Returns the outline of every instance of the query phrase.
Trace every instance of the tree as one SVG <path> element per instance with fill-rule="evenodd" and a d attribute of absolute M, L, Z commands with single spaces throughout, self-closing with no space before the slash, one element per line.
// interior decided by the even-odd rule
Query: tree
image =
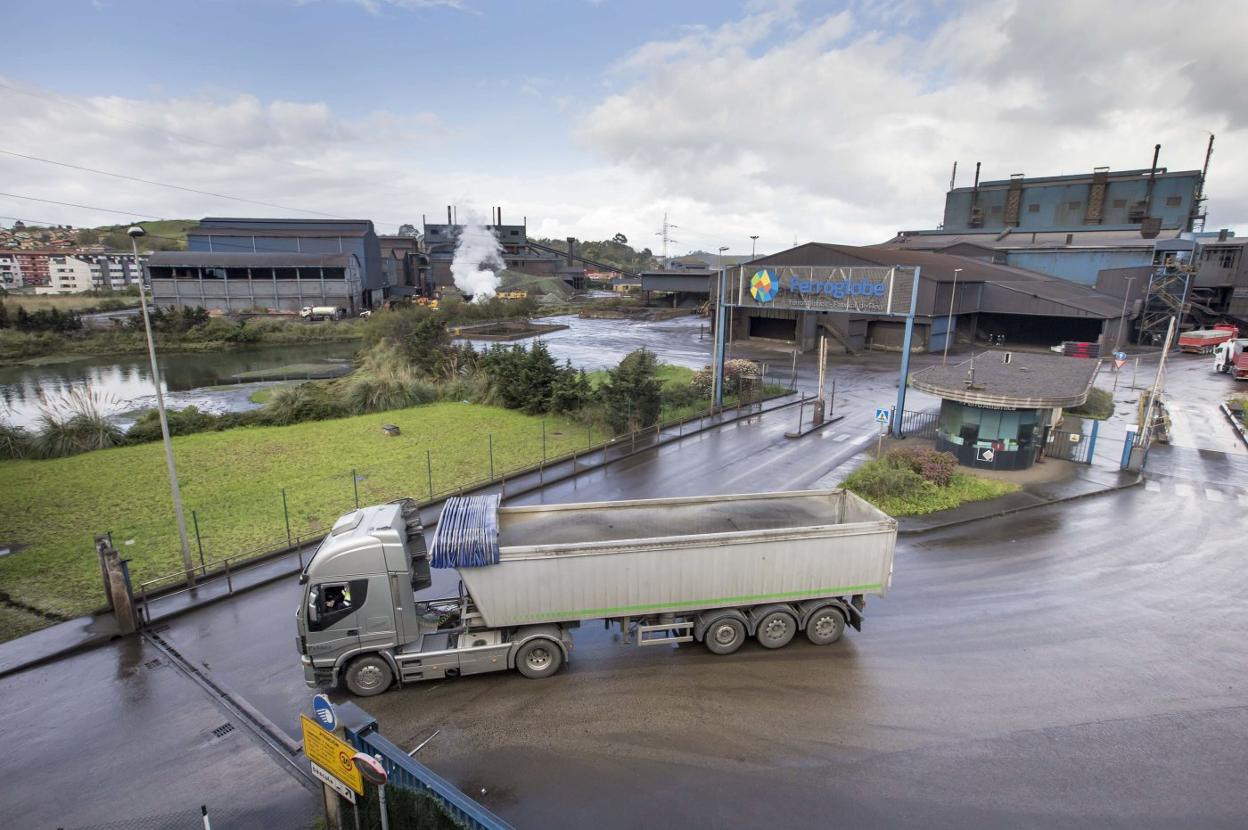
<path fill-rule="evenodd" d="M 553 357 L 544 343 L 539 340 L 529 349 L 522 374 L 522 381 L 524 392 L 523 411 L 529 414 L 538 414 L 548 411 L 551 407 L 554 387 L 559 375 L 559 369 Z"/>
<path fill-rule="evenodd" d="M 618 245 L 627 245 L 628 243 L 627 237 L 622 233 L 616 233 L 611 240 Z"/>
<path fill-rule="evenodd" d="M 661 408 L 661 395 L 662 385 L 657 376 L 657 359 L 654 353 L 643 348 L 627 355 L 609 374 L 599 393 L 604 405 L 607 422 L 615 434 L 643 429 L 657 423 Z"/>
<path fill-rule="evenodd" d="M 551 399 L 551 412 L 558 414 L 568 414 L 577 412 L 590 402 L 593 396 L 593 389 L 588 377 L 584 371 L 574 369 L 569 361 L 566 361 L 554 383 Z"/>

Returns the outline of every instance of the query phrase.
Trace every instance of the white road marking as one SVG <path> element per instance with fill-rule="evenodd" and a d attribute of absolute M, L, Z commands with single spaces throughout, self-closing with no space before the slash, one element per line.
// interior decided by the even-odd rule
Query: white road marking
<path fill-rule="evenodd" d="M 1151 480 L 1145 482 L 1145 490 L 1152 492 L 1161 492 L 1162 488 L 1160 482 Z"/>
<path fill-rule="evenodd" d="M 1181 497 L 1189 497 L 1193 495 L 1193 491 L 1191 485 L 1180 483 L 1175 483 L 1175 494 Z"/>
<path fill-rule="evenodd" d="M 833 440 L 837 442 L 842 442 L 850 438 L 850 434 L 846 433 L 842 433 L 835 436 Z"/>
<path fill-rule="evenodd" d="M 1205 496 L 1210 502 L 1220 503 L 1224 501 L 1224 494 L 1219 490 L 1212 488 L 1205 488 Z"/>

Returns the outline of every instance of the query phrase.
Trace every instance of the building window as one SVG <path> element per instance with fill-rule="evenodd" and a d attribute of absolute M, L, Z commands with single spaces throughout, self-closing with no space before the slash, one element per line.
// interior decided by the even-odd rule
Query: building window
<path fill-rule="evenodd" d="M 1112 207 L 1116 209 L 1122 209 L 1126 207 L 1126 199 L 1115 199 L 1112 203 Z"/>
<path fill-rule="evenodd" d="M 1067 208 L 1070 210 L 1078 210 L 1081 206 L 1082 203 L 1078 201 L 1071 201 L 1067 203 Z"/>
<path fill-rule="evenodd" d="M 1233 268 L 1235 264 L 1236 256 L 1236 249 L 1226 249 L 1219 252 L 1219 267 L 1226 269 Z"/>
<path fill-rule="evenodd" d="M 1040 205 L 1037 203 L 1028 205 L 1028 213 L 1038 213 L 1040 209 Z"/>
<path fill-rule="evenodd" d="M 1179 207 L 1182 203 L 1182 197 L 1177 196 L 1166 197 L 1165 204 L 1168 207 Z"/>

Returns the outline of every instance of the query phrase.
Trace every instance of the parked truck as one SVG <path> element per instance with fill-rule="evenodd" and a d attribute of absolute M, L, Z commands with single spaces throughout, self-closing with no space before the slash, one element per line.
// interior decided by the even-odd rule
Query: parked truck
<path fill-rule="evenodd" d="M 501 507 L 497 496 L 452 498 L 446 502 L 428 547 L 416 504 L 408 500 L 360 509 L 339 518 L 302 573 L 303 596 L 297 612 L 297 645 L 309 687 L 344 685 L 357 696 L 375 695 L 394 684 L 512 669 L 531 679 L 554 675 L 571 655 L 573 630 L 589 619 L 619 628 L 621 642 L 647 645 L 700 642 L 714 654 L 732 654 L 751 636 L 764 648 L 783 648 L 800 632 L 818 646 L 837 642 L 847 625 L 861 631 L 866 595 L 882 596 L 890 585 L 896 538 L 896 521 L 845 489 L 796 492 L 509 507 Z M 419 600 L 435 582 L 452 583 L 458 574 L 457 595 Z"/>
<path fill-rule="evenodd" d="M 1185 332 L 1179 336 L 1179 347 L 1181 351 L 1190 353 L 1207 354 L 1211 353 L 1221 344 L 1234 339 L 1238 336 L 1238 329 L 1234 324 L 1220 323 L 1208 329 L 1202 329 Z"/>
<path fill-rule="evenodd" d="M 1238 379 L 1247 379 L 1236 374 L 1237 364 L 1248 350 L 1248 338 L 1238 338 L 1220 343 L 1214 350 L 1214 370 L 1219 373 L 1234 373 Z"/>
<path fill-rule="evenodd" d="M 346 310 L 338 307 L 321 306 L 317 307 L 308 306 L 301 308 L 300 315 L 304 318 L 312 320 L 325 319 L 337 320 L 345 316 Z"/>

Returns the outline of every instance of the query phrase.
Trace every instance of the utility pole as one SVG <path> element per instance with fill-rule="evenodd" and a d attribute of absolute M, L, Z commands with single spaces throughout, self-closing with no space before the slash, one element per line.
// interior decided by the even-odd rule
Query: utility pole
<path fill-rule="evenodd" d="M 1150 391 L 1143 424 L 1137 434 L 1137 445 L 1146 448 L 1150 445 L 1152 436 L 1153 416 L 1164 375 L 1164 371 L 1176 325 L 1176 318 L 1171 317 L 1165 341 L 1165 346 L 1161 352 L 1159 364 L 1153 385 Z"/>
<path fill-rule="evenodd" d="M 752 240 L 751 257 L 751 261 L 756 257 L 756 242 L 760 235 L 751 235 L 748 237 Z"/>
<path fill-rule="evenodd" d="M 955 268 L 953 272 L 954 276 L 952 287 L 943 354 L 942 357 L 942 366 L 946 365 L 949 343 L 953 336 L 953 317 L 958 275 L 963 269 L 959 268 Z"/>
<path fill-rule="evenodd" d="M 679 227 L 668 222 L 668 215 L 665 210 L 663 221 L 662 230 L 654 235 L 662 237 L 662 259 L 664 268 L 668 267 L 668 257 L 669 245 L 679 241 L 670 237 L 670 230 Z"/>
<path fill-rule="evenodd" d="M 731 311 L 728 318 L 727 341 L 727 349 L 728 359 L 731 359 L 732 340 L 733 332 L 733 318 L 736 316 Z M 719 261 L 718 266 L 722 271 L 726 272 L 726 266 L 723 262 L 724 251 L 728 250 L 728 246 L 720 246 L 718 249 L 718 255 Z"/>
<path fill-rule="evenodd" d="M 141 311 L 146 337 L 152 377 L 155 387 L 159 421 L 161 429 L 182 556 L 188 587 L 194 587 L 196 579 L 194 572 L 176 469 L 164 401 L 160 374 L 154 347 L 154 343 L 136 240 L 145 235 L 144 229 L 136 225 L 129 228 L 127 232 L 132 242 L 132 249 L 136 271 L 139 275 L 139 294 L 141 301 Z"/>
<path fill-rule="evenodd" d="M 1124 277 L 1126 284 L 1124 291 L 1124 297 L 1122 311 L 1115 343 L 1115 351 L 1119 351 L 1121 347 L 1123 330 L 1126 314 L 1127 305 L 1130 294 L 1130 290 L 1131 282 L 1137 277 L 1133 276 Z"/>

